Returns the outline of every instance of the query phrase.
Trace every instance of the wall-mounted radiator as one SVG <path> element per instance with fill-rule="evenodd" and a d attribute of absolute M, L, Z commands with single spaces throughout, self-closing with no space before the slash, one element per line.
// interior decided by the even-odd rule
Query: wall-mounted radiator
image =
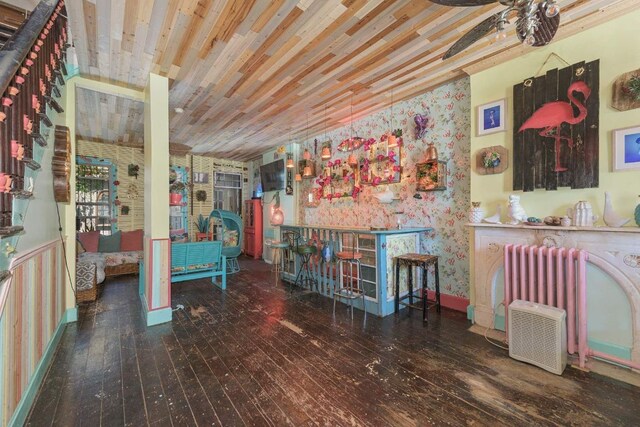
<path fill-rule="evenodd" d="M 553 247 L 507 244 L 504 248 L 504 304 L 507 309 L 513 300 L 520 300 L 543 304 L 566 310 L 567 328 L 567 349 L 570 354 L 578 353 L 580 367 L 584 368 L 587 356 L 594 356 L 612 361 L 636 369 L 640 369 L 640 364 L 589 349 L 587 338 L 586 268 L 588 257 L 587 251 L 570 248 L 557 248 Z M 505 309 L 507 336 L 509 323 L 508 310 Z"/>

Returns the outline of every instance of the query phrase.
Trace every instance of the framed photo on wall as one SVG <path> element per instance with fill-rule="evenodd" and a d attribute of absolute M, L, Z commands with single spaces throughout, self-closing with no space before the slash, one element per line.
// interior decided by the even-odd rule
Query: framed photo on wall
<path fill-rule="evenodd" d="M 493 133 L 505 131 L 506 102 L 506 98 L 485 104 L 484 104 L 477 107 L 477 136 L 480 136 Z"/>
<path fill-rule="evenodd" d="M 640 126 L 635 127 L 613 130 L 613 146 L 614 160 L 613 169 L 617 171 L 622 170 L 640 170 Z"/>

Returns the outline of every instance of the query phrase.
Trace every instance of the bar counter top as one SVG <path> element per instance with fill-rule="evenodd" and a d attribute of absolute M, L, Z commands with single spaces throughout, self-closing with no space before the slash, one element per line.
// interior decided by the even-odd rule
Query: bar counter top
<path fill-rule="evenodd" d="M 405 234 L 427 232 L 434 230 L 430 227 L 424 227 L 404 228 L 400 229 L 394 228 L 379 228 L 357 227 L 348 227 L 333 225 L 305 225 L 283 224 L 281 228 L 300 228 L 322 230 L 329 230 L 345 232 L 349 233 L 352 232 L 360 234 L 389 235 Z"/>

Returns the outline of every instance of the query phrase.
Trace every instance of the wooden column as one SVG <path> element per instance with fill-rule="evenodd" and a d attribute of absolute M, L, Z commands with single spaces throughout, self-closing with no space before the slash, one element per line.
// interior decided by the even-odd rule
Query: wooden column
<path fill-rule="evenodd" d="M 169 121 L 168 98 L 168 78 L 151 73 L 145 91 L 144 180 L 144 205 L 145 210 L 144 243 L 144 260 L 143 283 L 141 287 L 141 296 L 147 319 L 147 326 L 171 321 L 171 296 L 169 255 L 170 251 L 169 230 Z"/>

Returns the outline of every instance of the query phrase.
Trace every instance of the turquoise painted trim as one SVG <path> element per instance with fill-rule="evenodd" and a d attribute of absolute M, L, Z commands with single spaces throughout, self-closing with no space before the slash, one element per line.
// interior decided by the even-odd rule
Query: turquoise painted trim
<path fill-rule="evenodd" d="M 73 308 L 65 311 L 56 329 L 31 377 L 30 381 L 8 424 L 11 427 L 24 425 L 25 421 L 34 402 L 38 390 L 46 373 L 67 323 L 69 318 L 77 320 L 77 309 Z"/>
<path fill-rule="evenodd" d="M 78 318 L 78 312 L 77 307 L 72 307 L 74 308 L 67 309 L 63 315 L 63 319 L 62 317 L 64 323 L 70 323 L 77 322 Z"/>
<path fill-rule="evenodd" d="M 627 360 L 631 360 L 631 348 L 601 341 L 593 339 L 588 339 L 588 345 L 590 349 L 604 353 L 623 359 Z"/>
<path fill-rule="evenodd" d="M 151 308 L 154 309 L 161 306 L 160 302 L 161 292 L 160 288 L 161 284 L 161 280 L 162 274 L 161 269 L 162 265 L 161 254 L 161 242 L 155 240 L 151 242 L 152 246 L 152 258 L 151 262 L 150 267 L 152 271 L 151 278 L 152 299 L 151 304 Z"/>
<path fill-rule="evenodd" d="M 471 323 L 475 323 L 475 309 L 474 305 L 471 304 L 467 306 L 467 319 L 471 321 L 473 322 Z"/>
<path fill-rule="evenodd" d="M 505 322 L 505 318 L 503 315 L 495 314 L 494 317 L 494 329 L 496 329 L 504 332 L 506 331 Z"/>
<path fill-rule="evenodd" d="M 145 271 L 144 266 L 144 262 L 140 260 L 139 265 L 139 294 L 140 296 L 144 295 L 145 285 L 144 287 L 145 281 L 145 277 L 144 273 Z"/>
<path fill-rule="evenodd" d="M 143 315 L 146 321 L 146 326 L 152 326 L 173 321 L 172 320 L 172 311 L 171 307 L 168 307 L 156 310 L 148 311 L 147 307 L 148 307 L 146 298 L 144 294 L 141 294 L 140 296 L 142 304 Z"/>
<path fill-rule="evenodd" d="M 147 326 L 152 326 L 165 323 L 172 321 L 172 309 L 169 307 L 161 309 L 147 312 L 147 316 L 146 320 Z"/>

